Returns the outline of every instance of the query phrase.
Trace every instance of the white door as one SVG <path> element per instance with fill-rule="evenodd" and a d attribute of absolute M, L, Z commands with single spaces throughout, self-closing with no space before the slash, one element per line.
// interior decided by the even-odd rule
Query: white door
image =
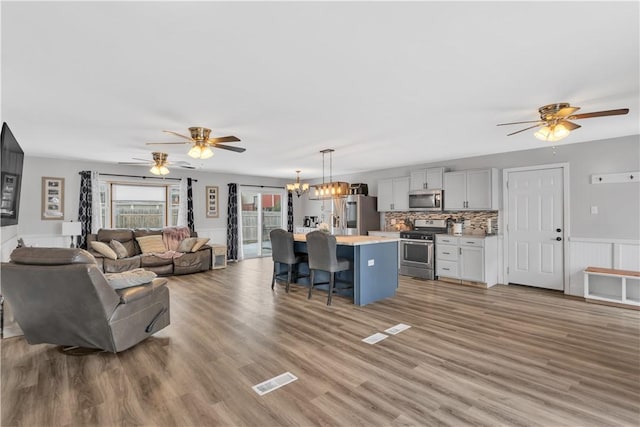
<path fill-rule="evenodd" d="M 563 215 L 563 168 L 551 168 L 547 169 L 508 172 L 508 216 L 507 220 L 508 240 L 508 282 L 550 289 L 564 290 L 563 273 L 564 232 Z"/>

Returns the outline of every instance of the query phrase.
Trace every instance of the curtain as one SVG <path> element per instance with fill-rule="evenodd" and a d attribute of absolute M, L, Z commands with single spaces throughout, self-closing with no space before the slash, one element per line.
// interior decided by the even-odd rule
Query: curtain
<path fill-rule="evenodd" d="M 103 226 L 102 221 L 102 214 L 100 192 L 100 186 L 99 173 L 96 171 L 91 171 L 91 202 L 91 225 L 90 229 L 92 234 L 96 234 Z"/>
<path fill-rule="evenodd" d="M 235 183 L 228 183 L 227 224 L 227 260 L 239 260 L 238 249 L 239 242 L 238 225 L 238 185 Z"/>
<path fill-rule="evenodd" d="M 195 230 L 194 221 L 193 205 L 192 182 L 192 178 L 187 178 L 187 191 L 186 189 L 187 196 L 186 201 L 187 199 L 187 210 L 186 214 L 187 218 L 187 225 L 192 232 L 196 231 Z"/>
<path fill-rule="evenodd" d="M 287 228 L 288 232 L 293 232 L 294 230 L 293 204 L 293 196 L 292 192 L 288 192 L 287 199 Z"/>
<path fill-rule="evenodd" d="M 78 220 L 81 224 L 82 234 L 78 237 L 77 247 L 87 249 L 87 235 L 91 233 L 92 229 L 92 171 L 82 171 L 78 173 L 81 175 L 79 199 L 79 203 Z"/>
<path fill-rule="evenodd" d="M 180 180 L 179 191 L 179 202 L 177 223 L 173 225 L 178 226 L 188 226 L 187 216 L 188 208 L 188 186 L 186 177 Z M 191 209 L 192 213 L 193 215 L 193 209 Z"/>

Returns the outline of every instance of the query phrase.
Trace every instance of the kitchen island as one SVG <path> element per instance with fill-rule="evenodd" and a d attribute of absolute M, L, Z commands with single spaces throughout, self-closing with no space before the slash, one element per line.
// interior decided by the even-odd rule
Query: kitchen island
<path fill-rule="evenodd" d="M 337 246 L 337 257 L 351 260 L 352 269 L 342 272 L 336 273 L 337 286 L 339 281 L 353 281 L 353 290 L 346 294 L 337 289 L 339 294 L 351 296 L 355 305 L 366 305 L 395 295 L 398 285 L 398 239 L 375 236 L 348 236 L 336 236 Z M 296 252 L 307 253 L 306 240 L 306 234 L 294 234 L 295 248 Z M 317 271 L 316 276 L 316 283 L 327 282 L 329 278 L 328 273 Z M 309 285 L 309 278 L 301 278 L 298 283 Z M 302 268 L 307 268 L 306 263 Z"/>

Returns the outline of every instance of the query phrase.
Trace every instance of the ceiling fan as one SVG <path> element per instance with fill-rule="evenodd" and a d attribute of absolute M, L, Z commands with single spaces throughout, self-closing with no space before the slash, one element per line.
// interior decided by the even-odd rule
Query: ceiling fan
<path fill-rule="evenodd" d="M 570 121 L 574 120 L 598 117 L 618 115 L 623 115 L 629 112 L 629 108 L 593 112 L 588 113 L 575 114 L 581 107 L 573 107 L 568 103 L 557 103 L 543 106 L 538 109 L 540 116 L 540 120 L 530 121 L 526 121 L 498 124 L 497 126 L 532 123 L 536 123 L 526 128 L 510 133 L 506 136 L 510 136 L 524 131 L 542 126 L 534 135 L 537 138 L 546 141 L 557 141 L 569 135 L 570 131 L 580 128 L 581 126 Z"/>
<path fill-rule="evenodd" d="M 167 166 L 170 165 L 179 167 L 187 169 L 196 169 L 187 162 L 181 161 L 171 163 L 167 161 L 168 154 L 163 152 L 152 152 L 153 160 L 149 160 L 137 158 L 133 158 L 134 160 L 138 160 L 138 162 L 119 162 L 119 164 L 128 165 L 153 165 L 150 170 L 151 173 L 155 175 L 166 175 L 170 172 Z"/>
<path fill-rule="evenodd" d="M 191 136 L 183 135 L 176 132 L 165 130 L 163 132 L 172 134 L 187 140 L 180 142 L 151 142 L 146 145 L 180 144 L 193 144 L 191 149 L 189 150 L 188 155 L 197 159 L 206 159 L 213 156 L 213 152 L 210 147 L 223 149 L 240 153 L 247 150 L 244 148 L 231 146 L 220 144 L 222 143 L 237 142 L 241 140 L 234 136 L 214 137 L 210 137 L 211 129 L 200 127 L 190 127 L 189 129 Z"/>

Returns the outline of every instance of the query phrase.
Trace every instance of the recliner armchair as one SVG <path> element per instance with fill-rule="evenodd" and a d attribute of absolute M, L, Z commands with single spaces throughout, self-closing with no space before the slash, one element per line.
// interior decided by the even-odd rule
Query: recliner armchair
<path fill-rule="evenodd" d="M 146 284 L 114 290 L 96 264 L 95 258 L 87 251 L 81 249 L 24 247 L 15 249 L 11 255 L 11 262 L 2 264 L 1 274 L 2 294 L 9 303 L 27 341 L 31 344 L 45 343 L 58 345 L 100 349 L 115 353 L 130 348 L 170 324 L 169 290 L 166 286 L 167 279 L 157 278 Z"/>

